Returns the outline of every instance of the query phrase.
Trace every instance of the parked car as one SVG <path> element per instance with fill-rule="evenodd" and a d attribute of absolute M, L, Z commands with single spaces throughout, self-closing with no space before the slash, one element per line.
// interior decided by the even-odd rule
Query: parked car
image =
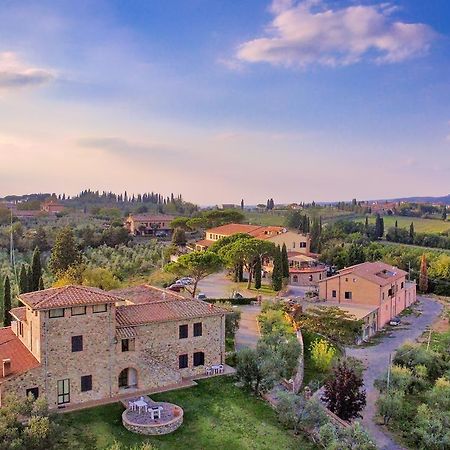
<path fill-rule="evenodd" d="M 167 289 L 172 291 L 179 292 L 184 289 L 184 286 L 180 284 L 171 284 Z"/>
<path fill-rule="evenodd" d="M 206 300 L 207 298 L 206 294 L 202 293 L 198 293 L 200 294 L 197 294 L 197 299 L 202 300 Z"/>
<path fill-rule="evenodd" d="M 397 326 L 400 325 L 401 321 L 400 318 L 396 317 L 395 317 L 390 320 L 389 325 L 393 326 Z"/>
<path fill-rule="evenodd" d="M 163 238 L 168 237 L 168 233 L 164 231 L 156 231 L 155 234 L 156 238 L 157 237 Z"/>
<path fill-rule="evenodd" d="M 194 280 L 192 278 L 188 277 L 184 277 L 176 281 L 176 284 L 180 284 L 186 286 L 184 285 L 189 285 L 193 284 Z"/>

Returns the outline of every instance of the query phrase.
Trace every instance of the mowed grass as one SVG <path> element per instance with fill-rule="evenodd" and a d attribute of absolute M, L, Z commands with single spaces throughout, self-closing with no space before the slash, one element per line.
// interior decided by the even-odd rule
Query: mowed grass
<path fill-rule="evenodd" d="M 444 232 L 450 230 L 450 222 L 434 219 L 417 218 L 413 217 L 395 216 L 383 216 L 384 222 L 385 232 L 391 227 L 395 227 L 395 221 L 397 220 L 399 228 L 409 229 L 411 222 L 413 222 L 415 231 L 421 233 L 439 233 Z M 371 216 L 369 219 L 369 223 L 374 224 L 375 222 L 375 216 Z M 366 219 L 363 218 L 358 218 L 357 221 L 362 222 Z"/>
<path fill-rule="evenodd" d="M 286 217 L 284 213 L 268 212 L 245 212 L 246 221 L 252 225 L 271 226 L 285 226 Z"/>
<path fill-rule="evenodd" d="M 175 432 L 169 435 L 148 438 L 129 432 L 122 426 L 121 417 L 123 407 L 118 403 L 70 413 L 63 417 L 70 427 L 78 429 L 81 436 L 85 436 L 87 442 L 95 442 L 95 449 L 106 449 L 115 441 L 127 447 L 145 442 L 153 443 L 158 449 L 167 450 L 187 449 L 192 450 L 224 450 L 265 449 L 306 450 L 315 448 L 304 436 L 295 436 L 283 429 L 277 420 L 275 413 L 267 403 L 252 396 L 234 385 L 234 379 L 230 377 L 219 377 L 200 381 L 196 387 L 152 395 L 153 400 L 171 402 L 182 407 L 184 411 L 184 424 Z"/>

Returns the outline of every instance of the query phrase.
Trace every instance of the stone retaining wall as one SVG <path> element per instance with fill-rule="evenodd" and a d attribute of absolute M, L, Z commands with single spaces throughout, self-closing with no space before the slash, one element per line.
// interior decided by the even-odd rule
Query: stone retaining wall
<path fill-rule="evenodd" d="M 180 408 L 178 408 L 180 414 L 170 421 L 165 423 L 143 424 L 138 424 L 134 423 L 128 419 L 126 414 L 127 410 L 124 411 L 122 415 L 122 421 L 125 428 L 130 431 L 136 433 L 144 435 L 163 435 L 171 433 L 178 429 L 182 425 L 183 421 L 183 410 Z"/>

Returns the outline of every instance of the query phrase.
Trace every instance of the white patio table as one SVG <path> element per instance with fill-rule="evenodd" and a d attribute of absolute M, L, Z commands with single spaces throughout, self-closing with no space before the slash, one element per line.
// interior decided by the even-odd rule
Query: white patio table
<path fill-rule="evenodd" d="M 142 400 L 138 400 L 134 402 L 134 404 L 138 409 L 139 414 L 140 414 L 142 409 L 144 409 L 145 412 L 148 404 L 144 401 Z"/>

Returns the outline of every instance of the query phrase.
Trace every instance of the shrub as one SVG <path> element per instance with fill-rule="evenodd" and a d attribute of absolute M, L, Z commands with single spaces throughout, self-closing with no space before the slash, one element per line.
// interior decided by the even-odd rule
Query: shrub
<path fill-rule="evenodd" d="M 322 372 L 326 372 L 331 366 L 332 361 L 336 354 L 336 350 L 327 340 L 323 339 L 316 339 L 311 345 L 310 350 L 311 358 L 315 366 L 318 370 Z"/>

